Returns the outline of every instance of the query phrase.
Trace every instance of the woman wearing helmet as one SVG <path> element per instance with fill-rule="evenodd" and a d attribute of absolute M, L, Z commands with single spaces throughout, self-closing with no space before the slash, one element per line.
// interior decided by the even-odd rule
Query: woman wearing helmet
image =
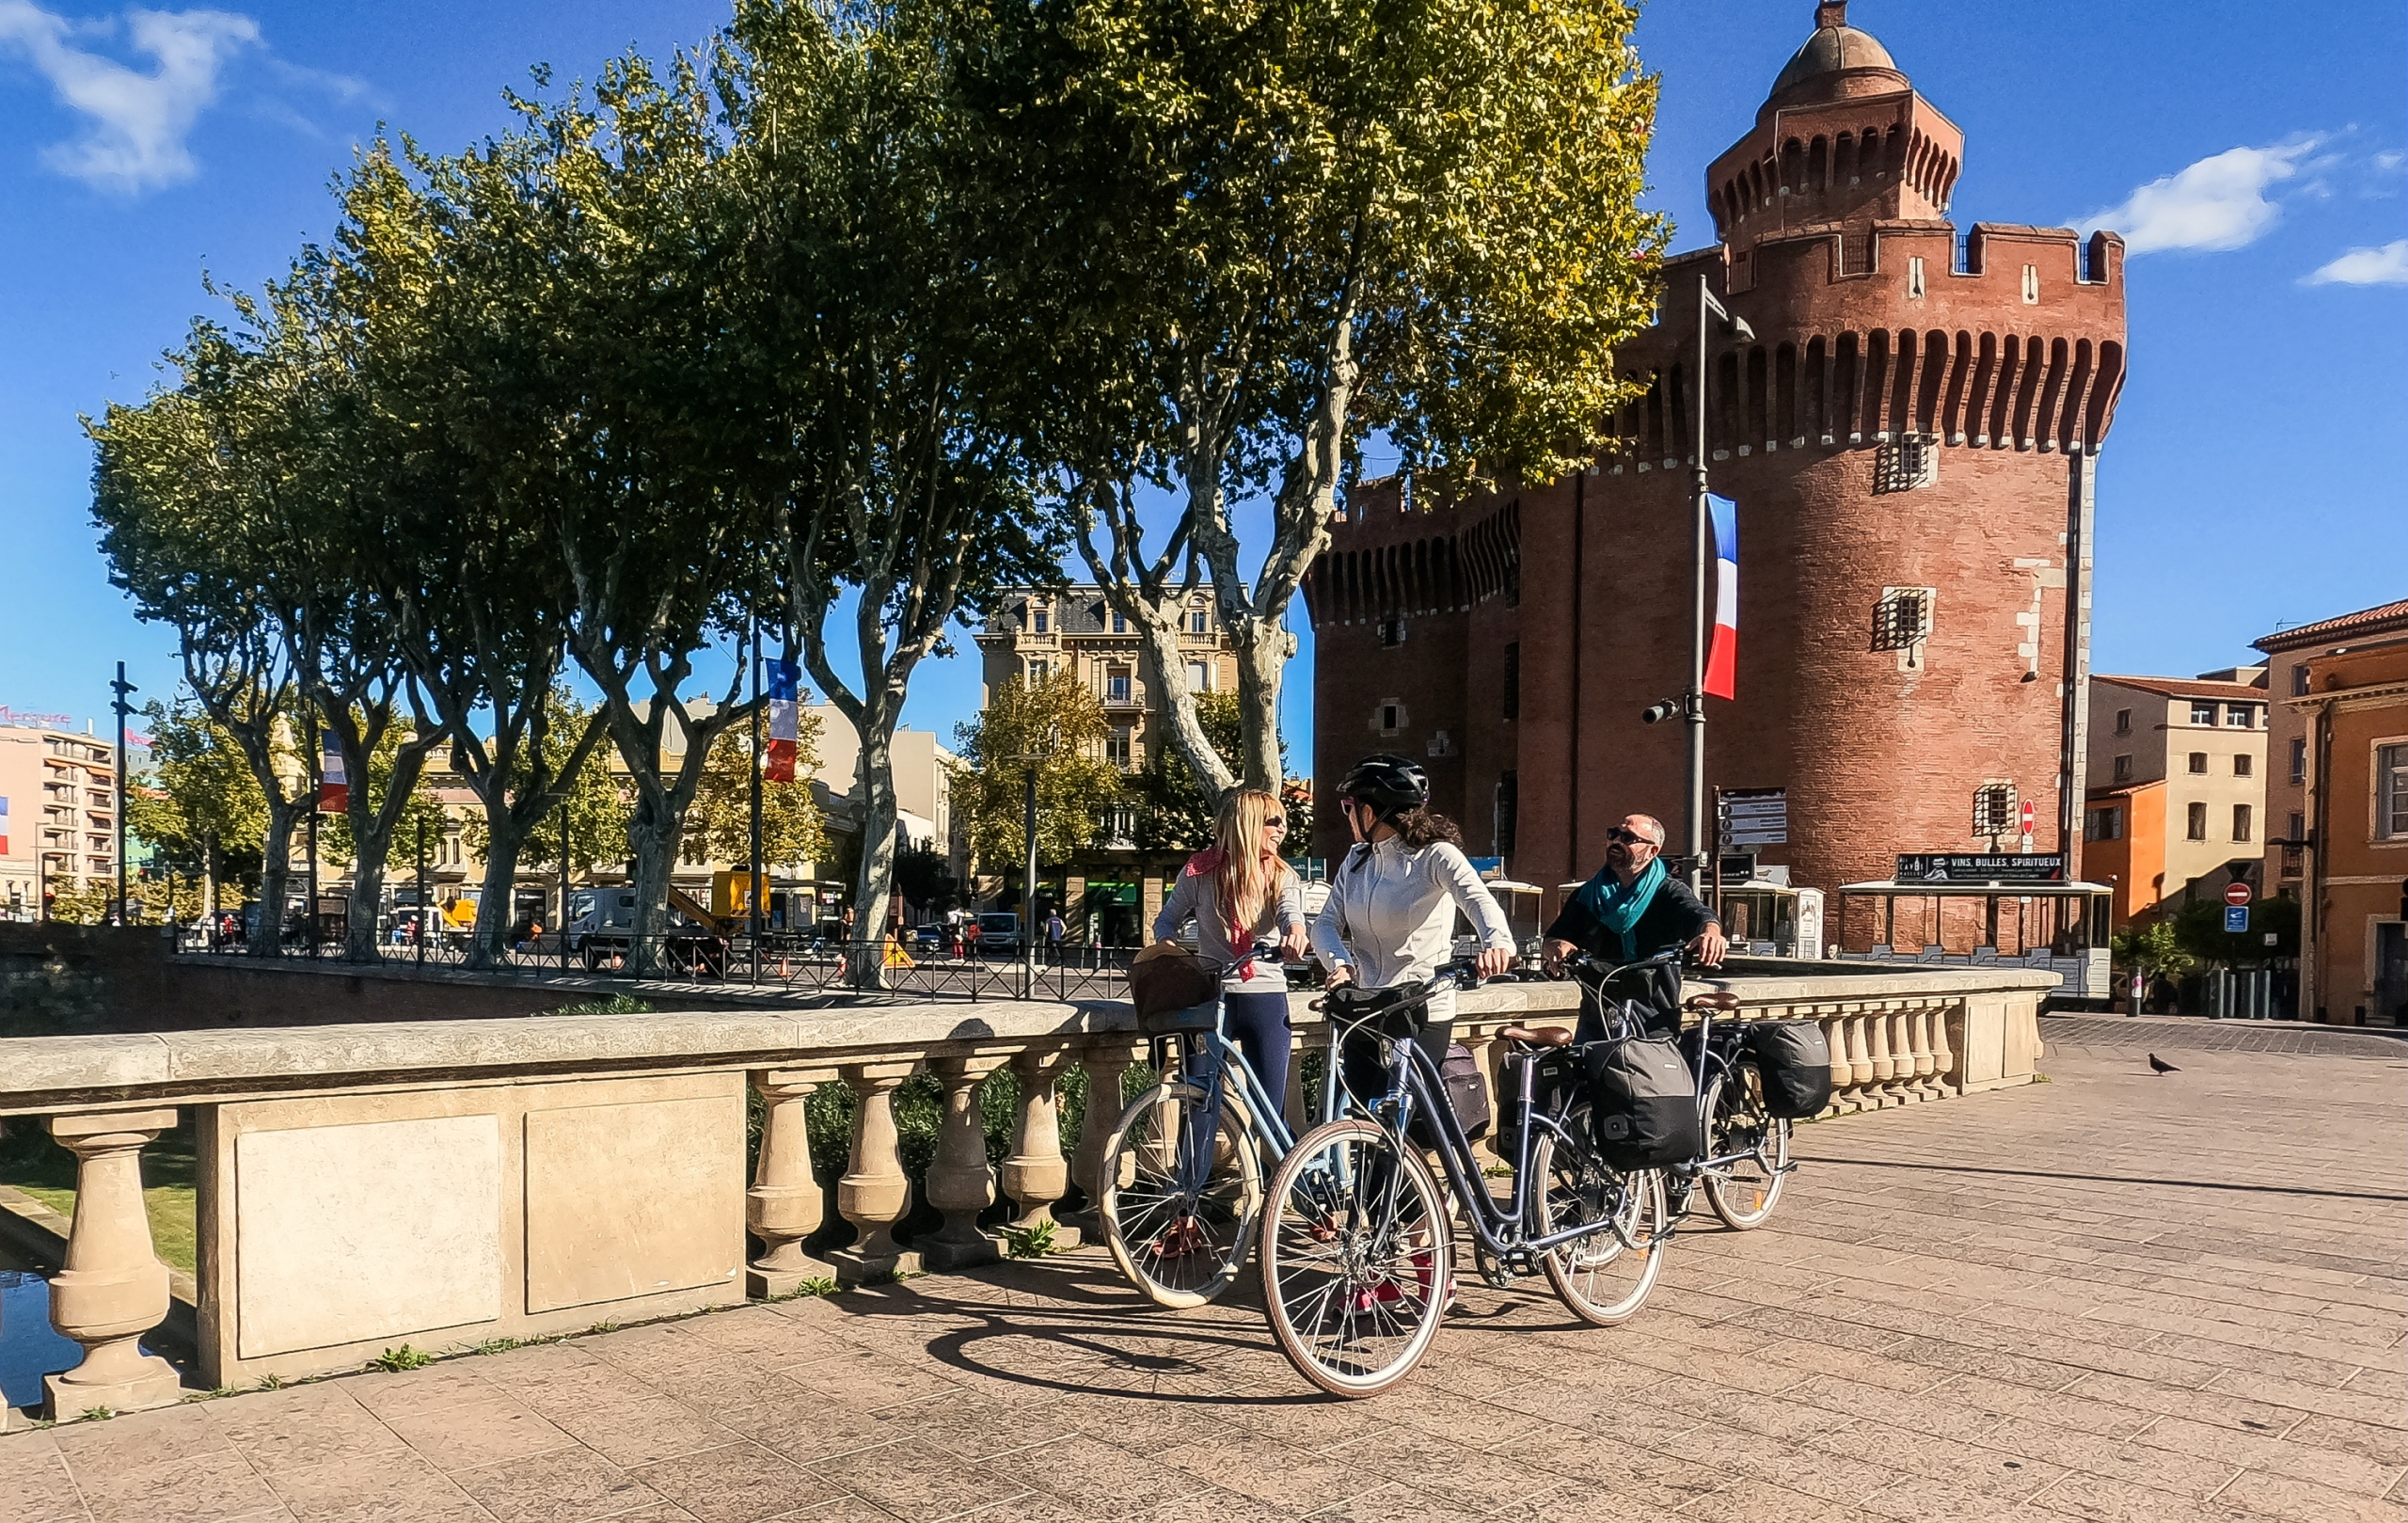
<path fill-rule="evenodd" d="M 1512 968 L 1516 951 L 1506 918 L 1460 848 L 1460 833 L 1452 822 L 1428 809 L 1429 782 L 1424 769 L 1406 757 L 1382 753 L 1361 761 L 1340 783 L 1339 803 L 1356 842 L 1331 880 L 1329 896 L 1313 928 L 1312 942 L 1333 988 L 1351 982 L 1374 991 L 1428 980 L 1450 956 L 1454 911 L 1459 907 L 1474 925 L 1482 944 L 1476 964 L 1481 976 L 1498 976 Z M 1427 1016 L 1442 1055 L 1453 1012 L 1452 991 L 1442 991 L 1432 998 Z"/>

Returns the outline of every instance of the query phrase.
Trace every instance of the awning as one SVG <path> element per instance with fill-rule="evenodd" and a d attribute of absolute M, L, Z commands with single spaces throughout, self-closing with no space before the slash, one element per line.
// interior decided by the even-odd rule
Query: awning
<path fill-rule="evenodd" d="M 1900 883 L 1893 880 L 1842 885 L 1835 891 L 1842 895 L 1864 895 L 1872 896 L 1948 897 L 1956 896 L 1984 898 L 1998 897 L 2084 896 L 2113 894 L 2112 886 L 2089 882 L 2021 882 L 2000 880 L 1984 883 Z"/>

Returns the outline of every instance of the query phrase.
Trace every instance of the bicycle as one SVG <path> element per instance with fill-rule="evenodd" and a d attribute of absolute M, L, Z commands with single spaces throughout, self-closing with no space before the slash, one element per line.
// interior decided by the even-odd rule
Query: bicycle
<path fill-rule="evenodd" d="M 1581 1321 L 1601 1325 L 1625 1321 L 1640 1308 L 1656 1278 L 1667 1214 L 1662 1182 L 1653 1170 L 1624 1174 L 1605 1164 L 1591 1146 L 1586 1100 L 1576 1086 L 1561 1087 L 1545 1108 L 1534 1103 L 1539 1055 L 1569 1045 L 1570 1031 L 1513 1026 L 1498 1034 L 1513 1055 L 1520 1125 L 1514 1134 L 1513 1195 L 1502 1203 L 1490 1194 L 1468 1138 L 1447 1103 L 1438 1069 L 1418 1037 L 1418 1011 L 1470 971 L 1460 961 L 1402 997 L 1333 995 L 1323 1003 L 1335 1038 L 1373 1041 L 1386 1080 L 1382 1095 L 1354 1097 L 1363 1113 L 1332 1120 L 1304 1134 L 1271 1179 L 1258 1259 L 1266 1313 L 1283 1355 L 1315 1387 L 1345 1398 L 1375 1396 L 1405 1377 L 1426 1353 L 1451 1297 L 1452 1224 L 1440 1187 L 1420 1156 L 1432 1145 L 1471 1235 L 1478 1272 L 1494 1287 L 1543 1269 L 1557 1294 Z"/>
<path fill-rule="evenodd" d="M 1284 1116 L 1283 1097 L 1271 1097 L 1223 1027 L 1224 1005 L 1217 993 L 1212 1000 L 1178 1013 L 1149 1035 L 1150 1062 L 1161 1078 L 1124 1109 L 1106 1141 L 1097 1210 L 1108 1248 L 1123 1274 L 1156 1305 L 1183 1309 L 1208 1304 L 1234 1283 L 1251 1245 L 1261 1206 L 1264 1159 L 1276 1166 L 1297 1144 Z M 1322 1116 L 1336 1115 L 1335 1047 L 1324 1071 Z M 1276 949 L 1258 944 L 1237 966 L 1261 960 L 1275 969 Z"/>
<path fill-rule="evenodd" d="M 1762 1076 L 1749 1045 L 1748 1023 L 1728 1021 L 1718 1030 L 1715 1018 L 1739 1007 L 1740 997 L 1725 990 L 1691 996 L 1683 1007 L 1698 1019 L 1682 1036 L 1681 1050 L 1696 1083 L 1703 1152 L 1670 1166 L 1674 1224 L 1688 1215 L 1692 1188 L 1701 1185 L 1715 1215 L 1734 1230 L 1751 1230 L 1769 1219 L 1787 1177 L 1798 1166 L 1790 1157 L 1792 1121 L 1768 1115 L 1764 1103 Z M 1565 965 L 1597 1001 L 1614 1035 L 1625 1037 L 1644 1028 L 1645 1017 L 1633 1001 L 1609 1002 L 1605 987 L 1624 973 L 1677 960 L 1678 949 L 1636 962 L 1612 966 L 1583 953 L 1567 959 Z"/>

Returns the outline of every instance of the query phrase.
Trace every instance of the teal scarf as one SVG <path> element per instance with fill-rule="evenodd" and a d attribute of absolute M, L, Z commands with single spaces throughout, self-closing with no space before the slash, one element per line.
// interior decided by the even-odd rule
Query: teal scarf
<path fill-rule="evenodd" d="M 1592 886 L 1599 889 L 1598 920 L 1618 938 L 1621 961 L 1627 963 L 1637 960 L 1635 928 L 1667 876 L 1661 858 L 1650 862 L 1626 889 L 1609 868 L 1601 871 Z"/>

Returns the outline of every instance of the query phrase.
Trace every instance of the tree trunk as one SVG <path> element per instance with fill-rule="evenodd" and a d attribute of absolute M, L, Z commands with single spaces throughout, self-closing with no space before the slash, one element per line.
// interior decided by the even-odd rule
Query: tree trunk
<path fill-rule="evenodd" d="M 523 841 L 511 808 L 486 807 L 488 838 L 484 872 L 466 963 L 471 970 L 494 967 L 506 947 L 515 903 L 515 880 Z"/>
<path fill-rule="evenodd" d="M 1188 690 L 1176 618 L 1184 605 L 1174 596 L 1164 610 L 1153 610 L 1141 621 L 1144 635 L 1139 647 L 1141 678 L 1146 682 L 1156 712 L 1166 724 L 1172 745 L 1199 782 L 1211 806 L 1217 808 L 1220 797 L 1241 781 L 1211 743 L 1201 725 L 1193 695 Z"/>
<path fill-rule="evenodd" d="M 1297 640 L 1278 617 L 1266 620 L 1248 620 L 1244 627 L 1247 638 L 1238 642 L 1239 686 L 1237 695 L 1242 725 L 1244 784 L 1247 787 L 1277 794 L 1283 781 L 1278 710 L 1285 666 L 1296 651 Z"/>
<path fill-rule="evenodd" d="M 263 848 L 260 911 L 246 945 L 249 955 L 271 958 L 279 957 L 282 923 L 286 909 L 293 831 L 303 805 L 280 802 L 277 792 L 270 792 L 267 801 L 268 821 Z"/>
<path fill-rule="evenodd" d="M 660 942 L 668 928 L 667 898 L 674 869 L 682 820 L 662 791 L 642 789 L 626 828 L 634 862 L 635 906 L 631 929 L 630 971 L 640 977 L 656 976 L 660 969 Z"/>
<path fill-rule="evenodd" d="M 381 900 L 384 853 L 380 851 L 374 867 L 368 866 L 364 850 L 355 864 L 347 899 L 344 959 L 354 962 L 375 962 L 380 960 L 376 921 Z"/>
<path fill-rule="evenodd" d="M 898 706 L 884 702 L 882 695 L 863 716 L 871 721 L 863 724 L 859 771 L 866 807 L 862 817 L 862 848 L 857 884 L 854 946 L 848 950 L 855 983 L 862 988 L 883 987 L 885 929 L 892 896 L 898 808 L 893 776 L 892 732 Z"/>

